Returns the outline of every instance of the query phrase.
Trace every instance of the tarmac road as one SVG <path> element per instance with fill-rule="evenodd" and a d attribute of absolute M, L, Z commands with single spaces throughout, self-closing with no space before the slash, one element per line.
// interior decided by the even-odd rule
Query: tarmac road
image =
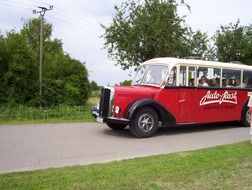
<path fill-rule="evenodd" d="M 40 169 L 45 168 L 106 162 L 116 160 L 176 152 L 181 151 L 192 150 L 207 147 L 244 141 L 250 139 L 249 132 L 249 128 L 241 127 L 236 124 L 195 126 L 191 126 L 172 128 L 161 128 L 154 137 L 143 139 L 136 138 L 132 136 L 128 129 L 121 131 L 113 131 L 103 124 L 93 123 L 72 123 L 70 124 L 16 125 L 12 126 L 0 126 L 0 173 L 6 173 L 16 171 L 22 171 Z"/>

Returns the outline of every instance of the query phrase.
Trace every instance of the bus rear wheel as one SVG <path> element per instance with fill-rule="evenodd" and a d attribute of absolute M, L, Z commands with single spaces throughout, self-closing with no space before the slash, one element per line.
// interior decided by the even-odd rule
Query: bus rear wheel
<path fill-rule="evenodd" d="M 130 129 L 131 133 L 137 137 L 143 138 L 150 137 L 157 131 L 158 127 L 159 119 L 158 121 L 158 116 L 155 110 L 151 109 L 153 108 L 145 107 L 147 108 L 143 108 L 137 112 L 133 118 L 130 123 Z"/>
<path fill-rule="evenodd" d="M 246 107 L 243 112 L 242 118 L 242 122 L 243 126 L 248 127 L 250 126 L 251 116 L 250 118 L 249 109 L 250 108 Z"/>

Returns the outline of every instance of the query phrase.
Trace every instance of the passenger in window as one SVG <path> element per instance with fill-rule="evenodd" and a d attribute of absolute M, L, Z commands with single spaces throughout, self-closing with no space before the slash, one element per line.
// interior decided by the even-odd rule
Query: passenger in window
<path fill-rule="evenodd" d="M 202 76 L 199 82 L 199 86 L 202 87 L 208 87 L 209 86 L 207 82 L 207 78 L 204 76 Z"/>
<path fill-rule="evenodd" d="M 224 79 L 223 84 L 223 86 L 228 88 L 232 87 L 231 84 L 230 80 L 228 79 Z"/>
<path fill-rule="evenodd" d="M 233 86 L 236 88 L 240 88 L 240 83 L 239 79 L 234 79 Z"/>
<path fill-rule="evenodd" d="M 217 86 L 220 87 L 220 78 L 216 78 Z"/>
<path fill-rule="evenodd" d="M 192 78 L 193 79 L 189 79 L 189 84 L 187 85 L 191 86 L 194 86 L 194 79 Z"/>
<path fill-rule="evenodd" d="M 219 83 L 217 78 L 214 78 L 210 80 L 210 86 L 213 87 L 219 87 Z"/>
<path fill-rule="evenodd" d="M 247 84 L 247 88 L 252 88 L 252 78 L 249 78 Z"/>

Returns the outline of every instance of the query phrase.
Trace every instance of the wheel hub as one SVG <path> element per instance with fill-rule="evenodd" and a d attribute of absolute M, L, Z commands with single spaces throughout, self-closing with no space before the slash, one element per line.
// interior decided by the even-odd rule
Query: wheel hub
<path fill-rule="evenodd" d="M 138 124 L 139 128 L 145 132 L 148 132 L 153 128 L 154 124 L 154 117 L 153 119 L 152 115 L 145 113 L 147 114 L 143 114 L 139 119 Z"/>

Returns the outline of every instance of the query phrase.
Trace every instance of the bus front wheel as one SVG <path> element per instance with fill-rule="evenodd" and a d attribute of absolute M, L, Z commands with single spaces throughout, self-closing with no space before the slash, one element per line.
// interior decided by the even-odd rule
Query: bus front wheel
<path fill-rule="evenodd" d="M 159 119 L 158 121 L 158 116 L 155 110 L 149 107 L 145 107 L 140 110 L 137 111 L 130 123 L 130 129 L 131 133 L 135 135 L 137 137 L 143 138 L 150 137 L 157 131 L 158 127 Z"/>

